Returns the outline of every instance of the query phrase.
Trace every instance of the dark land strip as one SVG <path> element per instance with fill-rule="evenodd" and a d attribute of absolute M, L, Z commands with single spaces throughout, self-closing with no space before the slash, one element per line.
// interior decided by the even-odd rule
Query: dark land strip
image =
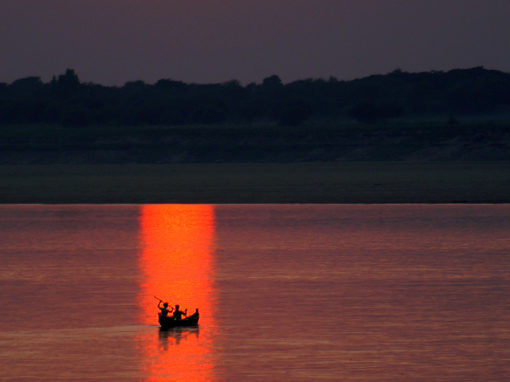
<path fill-rule="evenodd" d="M 0 202 L 5 203 L 510 203 L 510 170 L 508 162 L 305 162 L 283 163 L 182 163 L 160 164 L 82 164 L 0 165 Z"/>
<path fill-rule="evenodd" d="M 510 124 L 501 122 L 475 122 L 459 124 L 414 122 L 397 124 L 385 123 L 369 125 L 357 124 L 350 125 L 318 123 L 289 127 L 271 125 L 145 126 L 103 126 L 69 127 L 54 125 L 7 125 L 0 128 L 0 203 L 506 203 L 510 202 Z"/>
<path fill-rule="evenodd" d="M 276 74 L 260 82 L 243 85 L 236 81 L 214 84 L 191 84 L 165 79 L 152 84 L 136 81 L 117 87 L 81 82 L 72 68 L 46 83 L 38 77 L 21 78 L 10 84 L 0 83 L 0 203 L 384 203 L 510 203 L 510 73 L 478 67 L 440 72 L 407 73 L 400 70 L 350 81 L 310 79 L 284 84 Z"/>

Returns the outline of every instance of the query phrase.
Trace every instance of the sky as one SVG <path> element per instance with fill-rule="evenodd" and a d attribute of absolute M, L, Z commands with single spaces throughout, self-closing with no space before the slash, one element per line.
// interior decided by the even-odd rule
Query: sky
<path fill-rule="evenodd" d="M 309 78 L 328 78 L 333 76 L 340 80 L 348 80 L 374 74 L 383 74 L 398 69 L 411 72 L 473 67 L 478 66 L 510 72 L 510 0 L 0 0 L 0 82 L 8 82 L 28 76 L 39 76 L 46 81 L 70 68 L 77 72 L 81 81 L 120 86 L 128 81 L 142 80 L 150 84 L 162 78 L 199 83 L 215 83 L 236 79 L 245 84 L 276 74 L 285 82 Z"/>

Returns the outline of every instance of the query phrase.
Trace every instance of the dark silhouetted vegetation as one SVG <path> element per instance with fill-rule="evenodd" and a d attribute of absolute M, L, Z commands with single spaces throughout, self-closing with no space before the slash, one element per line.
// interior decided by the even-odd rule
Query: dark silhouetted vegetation
<path fill-rule="evenodd" d="M 0 84 L 0 124 L 41 123 L 61 124 L 66 126 L 109 125 L 172 125 L 271 122 L 281 125 L 295 126 L 310 120 L 327 120 L 332 121 L 352 119 L 365 123 L 372 123 L 398 118 L 413 118 L 430 115 L 458 116 L 494 113 L 510 113 L 510 74 L 478 67 L 471 69 L 440 72 L 408 73 L 398 70 L 386 75 L 377 75 L 350 81 L 310 79 L 283 84 L 279 77 L 275 75 L 266 78 L 259 84 L 251 83 L 244 86 L 236 81 L 214 84 L 189 84 L 164 78 L 154 84 L 147 84 L 141 81 L 129 82 L 119 88 L 80 82 L 76 73 L 72 69 L 46 83 L 37 77 L 22 78 L 10 84 Z"/>
<path fill-rule="evenodd" d="M 266 78 L 259 84 L 252 83 L 245 86 L 236 81 L 214 84 L 199 85 L 164 79 L 150 85 L 141 81 L 129 82 L 120 87 L 82 83 L 76 73 L 70 69 L 45 84 L 39 77 L 22 78 L 10 84 L 0 84 L 0 163 L 161 163 L 184 162 L 293 162 L 358 160 L 385 161 L 389 160 L 408 161 L 494 161 L 510 159 L 510 74 L 481 68 L 444 72 L 406 73 L 398 70 L 386 75 L 379 75 L 351 81 L 325 80 L 303 80 L 284 84 L 276 74 Z"/>

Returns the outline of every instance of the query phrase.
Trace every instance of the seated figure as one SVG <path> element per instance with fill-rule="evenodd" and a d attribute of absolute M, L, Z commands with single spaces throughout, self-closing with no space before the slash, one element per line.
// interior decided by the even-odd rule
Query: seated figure
<path fill-rule="evenodd" d="M 173 315 L 174 319 L 179 320 L 183 319 L 182 318 L 182 316 L 185 316 L 186 318 L 187 312 L 187 308 L 184 312 L 180 310 L 180 306 L 179 305 L 175 305 L 175 307 L 173 310 Z"/>

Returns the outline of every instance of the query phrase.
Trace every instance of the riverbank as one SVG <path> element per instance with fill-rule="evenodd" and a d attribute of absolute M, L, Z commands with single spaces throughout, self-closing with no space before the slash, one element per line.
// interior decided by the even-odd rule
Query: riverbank
<path fill-rule="evenodd" d="M 3 126 L 0 130 L 0 164 L 10 165 L 19 164 L 118 164 L 223 163 L 248 163 L 335 162 L 393 161 L 398 162 L 463 162 L 510 161 L 510 123 L 478 122 L 470 121 L 458 125 L 438 122 L 423 122 L 368 124 L 314 123 L 291 127 L 285 127 L 268 124 L 254 125 L 219 125 L 151 126 L 91 126 L 76 128 L 54 125 L 21 125 Z"/>
<path fill-rule="evenodd" d="M 0 203 L 510 203 L 510 171 L 508 162 L 397 162 L 368 161 L 364 162 L 227 163 L 120 164 L 90 164 L 0 165 Z"/>

